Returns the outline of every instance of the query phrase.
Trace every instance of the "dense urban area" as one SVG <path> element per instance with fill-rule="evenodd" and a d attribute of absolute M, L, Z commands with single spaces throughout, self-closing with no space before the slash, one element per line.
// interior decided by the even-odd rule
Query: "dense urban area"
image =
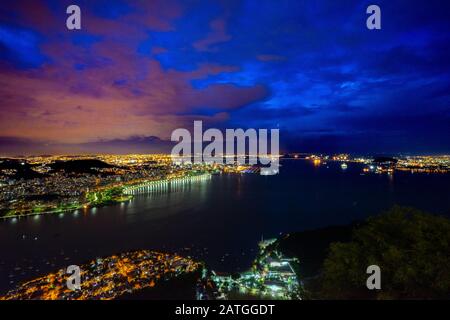
<path fill-rule="evenodd" d="M 175 161 L 168 155 L 87 155 L 83 156 L 42 156 L 0 159 L 1 218 L 16 220 L 24 216 L 71 211 L 76 212 L 129 201 L 137 194 L 169 191 L 184 183 L 195 183 L 207 180 L 216 174 L 249 174 L 262 172 L 261 166 L 237 163 L 225 164 L 195 164 L 188 161 Z M 5 294 L 0 299 L 42 299 L 46 300 L 61 299 L 117 299 L 156 287 L 161 283 L 179 279 L 188 274 L 194 274 L 195 281 L 190 284 L 192 295 L 185 298 L 202 300 L 229 299 L 304 299 L 304 282 L 298 270 L 305 266 L 305 261 L 299 259 L 300 255 L 284 250 L 277 239 L 268 239 L 259 241 L 259 252 L 249 269 L 244 272 L 227 274 L 211 269 L 202 261 L 194 261 L 190 256 L 184 257 L 175 253 L 161 253 L 147 250 L 118 253 L 113 256 L 98 258 L 81 266 L 81 289 L 72 289 L 67 286 L 68 270 L 63 269 L 20 284 Z M 450 156 L 356 157 L 347 154 L 327 155 L 293 153 L 279 156 L 283 159 L 305 161 L 316 167 L 327 166 L 331 164 L 344 171 L 354 163 L 352 170 L 360 170 L 360 175 L 382 174 L 393 175 L 398 171 L 427 174 L 431 173 L 442 174 L 450 173 Z"/>
<path fill-rule="evenodd" d="M 0 296 L 0 300 L 103 300 L 120 299 L 125 296 L 132 296 L 140 291 L 156 287 L 161 282 L 182 278 L 185 274 L 196 274 L 196 286 L 192 288 L 193 296 L 186 296 L 185 299 L 210 300 L 241 299 L 255 298 L 262 299 L 280 299 L 284 300 L 301 299 L 300 290 L 301 286 L 293 267 L 298 263 L 298 259 L 284 257 L 279 251 L 268 249 L 277 239 L 269 239 L 259 243 L 260 251 L 250 270 L 242 273 L 230 274 L 217 273 L 207 268 L 204 263 L 197 262 L 188 257 L 182 257 L 177 254 L 162 253 L 145 250 L 124 253 L 102 258 L 98 258 L 86 264 L 79 266 L 80 274 L 79 288 L 74 287 L 70 277 L 73 273 L 71 269 L 65 268 L 23 283 L 8 292 L 4 296 Z"/>
<path fill-rule="evenodd" d="M 0 296 L 0 300 L 34 299 L 45 300 L 109 300 L 117 298 L 125 294 L 130 294 L 138 290 L 154 287 L 158 281 L 162 281 L 197 271 L 202 265 L 188 258 L 184 258 L 178 255 L 143 250 L 119 254 L 94 260 L 87 264 L 79 266 L 80 270 L 80 288 L 70 288 L 67 283 L 71 274 L 65 269 L 61 269 L 55 272 L 27 282 L 10 291 L 4 296 Z"/>
<path fill-rule="evenodd" d="M 174 164 L 170 155 L 107 155 L 103 156 L 41 156 L 37 157 L 0 159 L 0 216 L 5 218 L 46 213 L 60 213 L 66 211 L 83 210 L 91 207 L 102 206 L 114 203 L 126 202 L 132 198 L 131 189 L 148 185 L 186 179 L 196 180 L 200 176 L 221 172 L 230 173 L 242 172 L 246 170 L 250 172 L 257 170 L 247 166 L 231 165 L 196 165 L 184 163 Z"/>
<path fill-rule="evenodd" d="M 159 185 L 166 185 L 172 181 L 189 179 L 196 180 L 203 179 L 212 174 L 230 173 L 235 174 L 258 173 L 261 167 L 235 163 L 231 164 L 193 164 L 189 162 L 173 161 L 170 155 L 86 155 L 82 156 L 36 156 L 16 158 L 0 158 L 0 218 L 16 218 L 21 216 L 81 210 L 88 208 L 129 201 L 133 196 L 131 190 Z M 293 153 L 281 157 L 311 161 L 318 167 L 332 161 L 338 161 L 344 171 L 350 162 L 363 163 L 362 174 L 392 174 L 396 171 L 404 171 L 430 173 L 450 173 L 450 156 L 417 156 L 391 157 L 355 157 L 345 154 L 331 156 Z"/>

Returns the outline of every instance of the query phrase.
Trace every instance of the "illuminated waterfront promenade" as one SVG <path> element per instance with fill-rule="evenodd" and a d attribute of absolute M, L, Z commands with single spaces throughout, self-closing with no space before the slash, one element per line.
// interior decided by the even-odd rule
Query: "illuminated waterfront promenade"
<path fill-rule="evenodd" d="M 123 193 L 127 195 L 132 195 L 150 193 L 168 192 L 173 191 L 188 184 L 195 182 L 199 182 L 204 181 L 211 179 L 211 174 L 207 173 L 205 174 L 168 179 L 149 181 L 136 185 L 127 186 L 123 188 Z"/>

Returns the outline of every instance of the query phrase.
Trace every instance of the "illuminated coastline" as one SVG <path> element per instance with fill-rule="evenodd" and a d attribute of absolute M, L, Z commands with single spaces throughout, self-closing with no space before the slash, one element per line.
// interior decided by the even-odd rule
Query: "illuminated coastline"
<path fill-rule="evenodd" d="M 32 299 L 39 300 L 109 300 L 118 298 L 125 294 L 156 286 L 158 282 L 166 280 L 197 271 L 202 266 L 193 260 L 172 254 L 144 250 L 125 253 L 97 259 L 80 266 L 81 272 L 81 290 L 71 290 L 67 288 L 66 283 L 68 276 L 65 269 L 61 269 L 55 272 L 24 283 L 0 297 L 0 300 L 28 300 Z"/>
<path fill-rule="evenodd" d="M 211 174 L 205 173 L 207 174 L 194 175 L 176 178 L 170 179 L 158 180 L 148 181 L 137 185 L 133 185 L 124 187 L 123 194 L 128 195 L 137 194 L 168 191 L 175 188 L 180 185 L 195 182 L 205 181 L 211 179 Z"/>
<path fill-rule="evenodd" d="M 174 162 L 169 154 L 142 155 L 131 155 L 101 155 L 28 157 L 24 159 L 8 158 L 0 159 L 0 218 L 15 218 L 45 214 L 58 214 L 128 202 L 134 195 L 142 193 L 167 192 L 192 182 L 209 180 L 212 174 L 222 173 L 235 174 L 260 173 L 260 167 L 240 164 L 214 164 L 182 162 Z M 412 173 L 445 174 L 450 172 L 450 156 L 409 156 L 394 158 L 353 157 L 347 154 L 331 155 L 302 154 L 294 153 L 283 156 L 287 159 L 309 160 L 317 167 L 325 165 L 330 161 L 339 162 L 342 170 L 346 170 L 349 163 L 358 163 L 363 165 L 361 175 L 373 173 L 393 175 L 395 171 L 403 171 Z"/>

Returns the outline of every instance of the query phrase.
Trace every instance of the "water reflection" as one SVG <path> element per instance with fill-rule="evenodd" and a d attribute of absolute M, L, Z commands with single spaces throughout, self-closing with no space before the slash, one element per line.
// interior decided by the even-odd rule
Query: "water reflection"
<path fill-rule="evenodd" d="M 63 219 L 56 215 L 37 216 L 0 221 L 0 278 L 0 291 L 21 280 L 43 273 L 74 263 L 82 263 L 97 257 L 134 249 L 151 249 L 184 253 L 205 261 L 216 271 L 228 271 L 245 270 L 251 263 L 256 245 L 261 238 L 277 236 L 281 232 L 288 232 L 335 224 L 342 224 L 377 213 L 395 204 L 414 206 L 437 213 L 450 212 L 450 187 L 449 176 L 396 173 L 395 179 L 386 175 L 368 174 L 361 176 L 362 169 L 352 163 L 345 171 L 331 161 L 325 166 L 314 167 L 312 162 L 294 161 L 284 162 L 279 175 L 263 177 L 257 174 L 241 175 L 217 175 L 208 180 L 190 184 L 178 184 L 161 192 L 136 195 L 130 202 L 107 207 L 77 210 Z"/>

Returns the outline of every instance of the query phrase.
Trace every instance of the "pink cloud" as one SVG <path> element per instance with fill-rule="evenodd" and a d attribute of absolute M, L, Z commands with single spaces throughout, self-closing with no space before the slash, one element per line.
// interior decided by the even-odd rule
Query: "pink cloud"
<path fill-rule="evenodd" d="M 200 90 L 194 88 L 190 82 L 194 79 L 201 79 L 217 73 L 238 71 L 238 67 L 213 64 L 199 65 L 198 69 L 188 72 L 163 69 L 157 60 L 137 55 L 129 49 L 112 40 L 104 40 L 87 49 L 74 46 L 70 41 L 46 44 L 42 49 L 51 59 L 52 63 L 44 65 L 38 69 L 18 71 L 3 65 L 0 75 L 0 99 L 2 103 L 2 116 L 0 120 L 0 136 L 27 138 L 64 143 L 79 143 L 107 139 L 125 139 L 131 136 L 147 136 L 152 135 L 167 139 L 174 128 L 192 126 L 192 120 L 202 120 L 208 123 L 219 123 L 228 119 L 229 111 L 265 97 L 268 91 L 262 86 L 241 87 L 231 84 L 211 85 Z M 193 109 L 204 107 L 217 111 L 215 115 L 209 116 L 189 116 Z M 81 62 L 91 64 L 87 68 L 79 70 L 73 66 Z"/>
<path fill-rule="evenodd" d="M 256 56 L 259 61 L 265 61 L 263 62 L 272 61 L 281 61 L 286 59 L 286 57 L 278 55 L 268 54 L 261 54 Z"/>
<path fill-rule="evenodd" d="M 162 54 L 167 52 L 169 51 L 165 48 L 161 47 L 154 47 L 151 49 L 151 53 L 155 55 Z"/>
<path fill-rule="evenodd" d="M 213 51 L 217 50 L 213 45 L 229 41 L 232 37 L 226 33 L 226 22 L 224 18 L 219 18 L 214 20 L 210 24 L 210 31 L 204 39 L 201 39 L 193 43 L 194 48 L 199 51 Z"/>
<path fill-rule="evenodd" d="M 35 1 L 21 1 L 13 8 L 25 24 L 36 25 L 40 32 L 51 34 L 39 49 L 47 57 L 49 62 L 36 69 L 18 70 L 4 63 L 0 64 L 0 96 L 2 117 L 0 117 L 0 136 L 23 138 L 60 143 L 81 143 L 100 140 L 123 139 L 133 136 L 156 136 L 167 139 L 174 128 L 192 126 L 193 120 L 201 120 L 211 124 L 220 124 L 229 119 L 231 111 L 252 102 L 263 99 L 267 96 L 267 89 L 260 85 L 241 87 L 231 84 L 211 85 L 199 90 L 192 86 L 191 81 L 214 75 L 239 71 L 237 66 L 208 63 L 198 65 L 197 69 L 187 72 L 163 69 L 157 60 L 136 54 L 136 49 L 141 41 L 147 39 L 145 28 L 166 31 L 173 29 L 173 21 L 182 14 L 183 8 L 171 1 L 135 1 L 131 2 L 138 10 L 114 21 L 94 16 L 90 11 L 82 11 L 84 32 L 101 36 L 101 40 L 85 47 L 75 45 L 71 38 L 72 34 L 65 29 L 65 10 L 56 16 Z M 224 19 L 217 19 L 211 22 L 211 31 L 206 38 L 196 44 L 197 50 L 212 50 L 214 44 L 229 40 Z M 193 111 L 202 108 L 214 110 L 215 114 L 207 116 L 192 115 Z M 164 53 L 165 48 L 153 48 L 153 53 Z M 64 8 L 66 0 L 57 4 Z"/>

